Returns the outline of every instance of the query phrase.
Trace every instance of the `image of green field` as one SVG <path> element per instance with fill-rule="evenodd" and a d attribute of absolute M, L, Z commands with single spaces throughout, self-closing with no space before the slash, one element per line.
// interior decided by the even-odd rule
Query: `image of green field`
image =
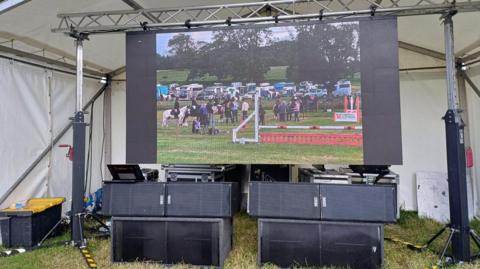
<path fill-rule="evenodd" d="M 341 163 L 358 164 L 363 164 L 363 150 L 361 146 L 321 145 L 266 144 L 233 144 L 232 139 L 232 129 L 239 125 L 239 123 L 229 124 L 220 121 L 220 117 L 216 115 L 217 122 L 216 126 L 220 131 L 218 135 L 198 134 L 192 134 L 192 117 L 188 118 L 188 127 L 176 127 L 176 120 L 170 120 L 168 127 L 162 127 L 163 111 L 174 106 L 170 102 L 159 102 L 157 113 L 157 162 L 165 164 L 178 163 L 187 163 L 191 164 L 200 163 L 254 163 L 289 164 L 302 163 L 337 164 Z M 345 123 L 333 122 L 333 112 L 310 112 L 300 115 L 300 121 L 296 122 L 292 121 L 281 123 L 274 119 L 272 109 L 273 101 L 263 103 L 266 111 L 265 125 L 303 125 L 308 126 L 317 125 L 361 125 L 361 123 Z M 305 133 L 309 132 L 338 133 L 361 133 L 361 131 L 348 130 L 344 131 L 330 131 L 307 129 L 296 130 L 292 129 L 266 129 L 261 132 L 300 132 Z M 253 121 L 238 133 L 238 137 L 249 138 L 254 138 Z"/>
<path fill-rule="evenodd" d="M 183 69 L 181 70 L 157 70 L 157 82 L 161 84 L 182 83 L 187 83 L 188 76 L 190 71 L 187 69 Z M 265 81 L 283 81 L 287 80 L 287 66 L 272 66 L 269 70 L 265 75 Z M 208 75 L 193 79 L 193 81 L 198 82 L 217 82 L 218 80 L 216 76 Z"/>
<path fill-rule="evenodd" d="M 188 83 L 188 76 L 190 72 L 188 69 L 183 69 L 181 70 L 157 70 L 156 76 L 157 78 L 157 83 L 161 84 L 182 83 Z M 271 66 L 269 70 L 265 75 L 265 81 L 275 82 L 282 81 L 287 81 L 287 66 Z M 360 77 L 360 73 L 356 72 L 350 79 L 352 85 L 352 89 L 355 91 L 359 89 L 361 84 Z M 199 82 L 217 82 L 218 80 L 216 76 L 210 75 L 206 75 L 199 78 L 196 78 L 192 81 Z"/>

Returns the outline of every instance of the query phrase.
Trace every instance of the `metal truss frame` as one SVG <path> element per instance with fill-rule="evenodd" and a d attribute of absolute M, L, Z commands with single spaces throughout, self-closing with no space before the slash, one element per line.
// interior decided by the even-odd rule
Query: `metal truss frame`
<path fill-rule="evenodd" d="M 194 27 L 206 25 L 216 25 L 267 22 L 277 22 L 281 20 L 332 19 L 349 17 L 385 15 L 406 16 L 436 14 L 442 14 L 449 10 L 454 9 L 458 12 L 480 11 L 480 1 L 476 0 L 353 0 L 278 0 L 276 1 L 269 1 L 189 7 L 164 8 L 125 10 L 58 14 L 59 24 L 51 31 L 69 33 L 73 31 L 91 34 L 114 32 L 135 31 L 172 27 Z"/>

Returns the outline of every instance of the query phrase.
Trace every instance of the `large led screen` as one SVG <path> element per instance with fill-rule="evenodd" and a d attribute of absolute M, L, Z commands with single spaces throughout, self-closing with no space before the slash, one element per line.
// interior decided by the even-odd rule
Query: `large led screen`
<path fill-rule="evenodd" d="M 286 164 L 312 163 L 325 164 L 401 164 L 400 116 L 398 86 L 398 54 L 395 19 L 379 20 L 372 19 L 286 24 L 214 28 L 147 33 L 135 33 L 127 35 L 127 161 L 140 162 L 206 164 L 233 163 Z"/>

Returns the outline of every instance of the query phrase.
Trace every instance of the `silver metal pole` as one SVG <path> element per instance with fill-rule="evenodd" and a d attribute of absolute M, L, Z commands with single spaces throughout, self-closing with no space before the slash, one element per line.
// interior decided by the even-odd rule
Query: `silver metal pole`
<path fill-rule="evenodd" d="M 455 115 L 455 122 L 459 122 L 460 118 L 458 112 L 459 105 L 457 93 L 457 86 L 455 62 L 454 44 L 453 23 L 451 14 L 444 17 L 444 25 L 445 45 L 446 67 L 447 90 L 448 100 L 448 109 L 454 111 Z"/>
<path fill-rule="evenodd" d="M 83 40 L 79 39 L 75 39 L 76 53 L 76 89 L 75 112 L 82 111 L 83 103 Z"/>
<path fill-rule="evenodd" d="M 256 94 L 255 95 L 255 106 L 254 104 L 255 112 L 255 127 L 254 125 L 255 131 L 255 138 L 254 138 L 256 143 L 260 142 L 259 141 L 259 104 L 259 100 L 260 90 L 257 90 Z"/>
<path fill-rule="evenodd" d="M 448 109 L 444 117 L 446 134 L 447 162 L 449 193 L 450 221 L 449 226 L 452 232 L 450 237 L 452 246 L 452 257 L 455 262 L 464 262 L 471 260 L 470 251 L 470 231 L 468 213 L 468 202 L 467 195 L 468 191 L 467 184 L 465 154 L 464 128 L 463 123 L 459 114 L 459 102 L 458 98 L 454 46 L 453 23 L 452 17 L 456 14 L 456 10 L 451 10 L 443 16 L 444 22 L 445 47 L 447 80 Z"/>

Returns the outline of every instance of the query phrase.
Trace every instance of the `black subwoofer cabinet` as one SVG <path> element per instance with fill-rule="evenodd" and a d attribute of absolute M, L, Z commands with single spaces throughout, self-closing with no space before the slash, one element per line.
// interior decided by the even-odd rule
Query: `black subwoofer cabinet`
<path fill-rule="evenodd" d="M 142 261 L 153 261 L 165 264 L 171 264 L 182 263 L 200 266 L 210 266 L 223 267 L 224 261 L 231 248 L 232 232 L 231 219 L 207 218 L 149 218 L 127 217 L 112 217 L 112 261 L 117 262 Z"/>
<path fill-rule="evenodd" d="M 217 217 L 222 218 L 231 217 L 238 211 L 239 205 L 239 192 L 238 183 L 223 182 L 205 183 L 171 182 L 167 183 L 151 182 L 139 182 L 135 183 L 112 183 L 104 184 L 103 188 L 104 194 L 102 208 L 102 214 L 110 216 L 133 216 L 162 217 L 166 216 L 185 217 Z"/>
<path fill-rule="evenodd" d="M 270 219 L 258 219 L 258 264 L 272 263 L 283 268 L 298 266 L 325 266 L 346 267 L 354 269 L 374 269 L 381 268 L 383 261 L 383 225 L 371 223 L 333 222 L 300 220 Z"/>
<path fill-rule="evenodd" d="M 395 185 L 338 184 L 291 183 L 257 182 L 250 182 L 249 188 L 248 213 L 253 216 L 264 218 L 277 218 L 323 220 L 340 221 L 383 222 L 387 223 L 396 221 L 397 209 L 396 203 L 397 198 Z"/>

